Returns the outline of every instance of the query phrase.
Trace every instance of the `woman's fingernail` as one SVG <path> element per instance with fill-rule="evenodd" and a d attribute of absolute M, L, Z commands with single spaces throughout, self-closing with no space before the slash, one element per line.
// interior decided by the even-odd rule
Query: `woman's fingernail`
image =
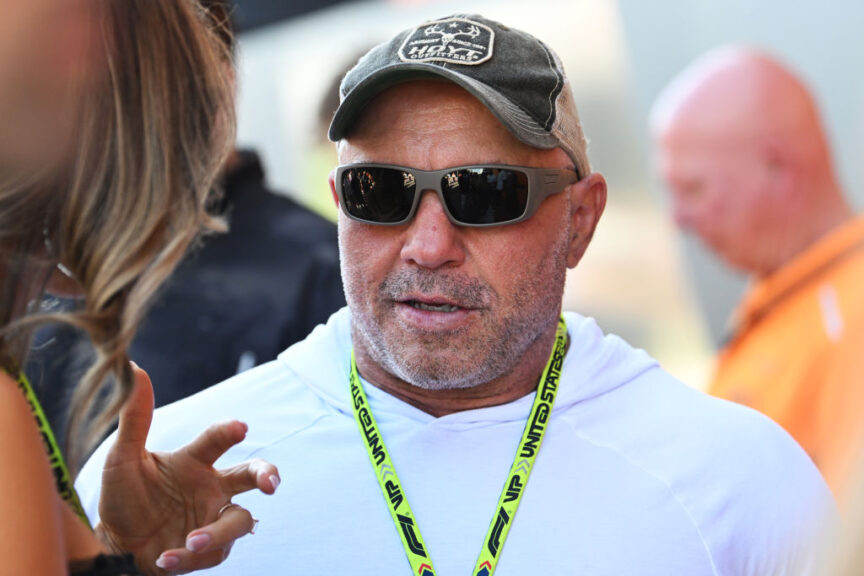
<path fill-rule="evenodd" d="M 178 567 L 180 563 L 180 559 L 176 556 L 172 555 L 167 555 L 163 554 L 155 562 L 156 566 L 164 570 L 171 570 Z"/>
<path fill-rule="evenodd" d="M 274 491 L 279 487 L 280 483 L 280 478 L 276 475 L 270 475 L 269 479 Z"/>
<path fill-rule="evenodd" d="M 211 538 L 209 534 L 203 533 L 188 537 L 186 541 L 186 548 L 193 552 L 198 552 L 206 548 L 211 543 Z"/>

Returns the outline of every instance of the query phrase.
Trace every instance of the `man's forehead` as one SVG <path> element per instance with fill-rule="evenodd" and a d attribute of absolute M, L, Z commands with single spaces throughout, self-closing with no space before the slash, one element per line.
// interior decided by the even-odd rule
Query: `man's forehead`
<path fill-rule="evenodd" d="M 407 82 L 387 89 L 369 103 L 351 133 L 339 145 L 339 159 L 341 163 L 370 161 L 393 163 L 418 167 L 427 160 L 442 167 L 469 164 L 508 164 L 568 167 L 573 163 L 562 149 L 543 149 L 530 146 L 520 141 L 476 98 L 458 85 L 444 81 L 423 81 Z"/>

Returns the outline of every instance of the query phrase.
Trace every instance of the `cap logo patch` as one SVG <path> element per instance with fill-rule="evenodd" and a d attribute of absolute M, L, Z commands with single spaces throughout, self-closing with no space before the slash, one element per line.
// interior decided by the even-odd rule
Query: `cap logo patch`
<path fill-rule="evenodd" d="M 493 51 L 494 31 L 486 25 L 463 18 L 451 18 L 425 24 L 413 30 L 400 47 L 398 55 L 403 62 L 442 62 L 465 65 L 476 65 L 487 61 L 492 57 Z"/>

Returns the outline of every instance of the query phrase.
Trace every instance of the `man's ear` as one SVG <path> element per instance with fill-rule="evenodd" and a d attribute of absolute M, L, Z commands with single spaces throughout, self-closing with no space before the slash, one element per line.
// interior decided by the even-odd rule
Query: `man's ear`
<path fill-rule="evenodd" d="M 328 180 L 332 197 L 335 205 L 338 209 L 339 206 L 339 199 L 335 189 L 335 176 L 336 170 L 335 168 L 329 173 Z"/>
<path fill-rule="evenodd" d="M 605 178 L 600 173 L 591 173 L 568 189 L 568 192 L 571 196 L 571 212 L 572 226 L 567 261 L 568 268 L 574 268 L 580 261 L 592 239 L 594 232 L 606 205 L 607 189 Z"/>
<path fill-rule="evenodd" d="M 794 152 L 790 151 L 790 143 L 771 138 L 761 142 L 758 151 L 758 158 L 761 162 L 761 168 L 764 172 L 765 185 L 770 186 L 771 191 L 774 195 L 774 199 L 779 202 L 788 202 L 795 198 L 797 192 L 801 189 L 796 174 L 805 163 L 798 161 Z"/>

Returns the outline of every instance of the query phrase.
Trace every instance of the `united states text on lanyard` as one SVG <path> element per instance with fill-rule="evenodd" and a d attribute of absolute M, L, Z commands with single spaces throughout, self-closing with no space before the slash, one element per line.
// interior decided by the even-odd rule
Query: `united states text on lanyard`
<path fill-rule="evenodd" d="M 557 392 L 567 339 L 566 321 L 561 317 L 558 322 L 555 345 L 541 377 L 535 399 L 497 506 L 472 575 L 477 576 L 489 576 L 493 574 L 526 486 L 546 430 Z M 377 424 L 370 408 L 358 374 L 353 351 L 351 361 L 350 386 L 354 416 L 365 441 L 368 455 L 375 471 L 381 489 L 400 537 L 413 573 L 418 576 L 435 576 L 433 564 L 419 530 Z"/>

